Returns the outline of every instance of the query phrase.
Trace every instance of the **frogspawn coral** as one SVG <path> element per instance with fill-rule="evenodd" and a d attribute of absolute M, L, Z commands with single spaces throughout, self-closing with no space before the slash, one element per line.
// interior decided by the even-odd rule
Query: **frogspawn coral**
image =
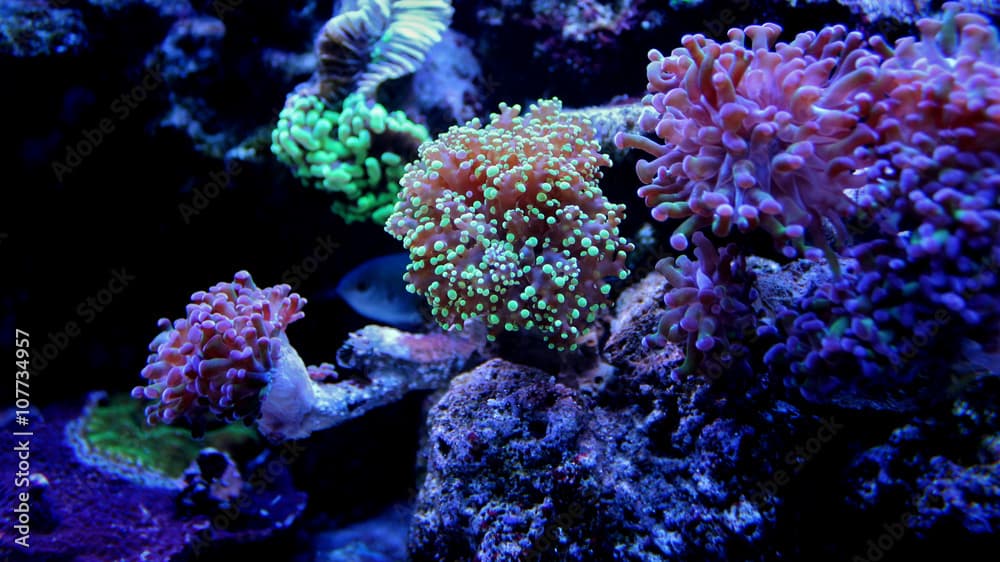
<path fill-rule="evenodd" d="M 873 107 L 871 120 L 880 137 L 877 162 L 869 171 L 869 183 L 859 199 L 863 207 L 876 219 L 884 235 L 894 242 L 885 248 L 894 254 L 893 274 L 918 284 L 925 298 L 934 305 L 959 314 L 967 325 L 982 325 L 997 314 L 1000 303 L 997 294 L 996 270 L 1000 235 L 1000 44 L 997 31 L 983 16 L 961 12 L 958 3 L 946 3 L 944 18 L 919 20 L 920 39 L 902 38 L 892 50 L 877 38 L 872 42 L 889 56 L 882 68 L 879 87 L 886 93 Z M 902 271 L 904 264 L 914 271 L 908 275 Z"/>
<path fill-rule="evenodd" d="M 786 385 L 811 401 L 855 409 L 903 410 L 913 408 L 920 400 L 944 398 L 943 391 L 968 330 L 954 325 L 957 316 L 944 308 L 934 306 L 920 295 L 920 290 L 915 283 L 903 283 L 899 275 L 891 274 L 885 265 L 889 258 L 881 257 L 868 272 L 847 271 L 842 277 L 821 285 L 793 308 L 778 315 L 778 321 L 788 338 L 769 349 L 764 358 L 771 372 L 783 376 Z"/>
<path fill-rule="evenodd" d="M 805 251 L 805 235 L 820 248 L 828 249 L 823 232 L 823 218 L 846 237 L 842 217 L 852 212 L 852 203 L 842 191 L 863 185 L 865 177 L 854 173 L 870 164 L 873 156 L 864 146 L 875 141 L 875 134 L 862 120 L 871 100 L 866 87 L 876 80 L 878 57 L 864 48 L 863 36 L 838 25 L 800 34 L 791 42 L 775 44 L 782 28 L 771 23 L 729 30 L 729 41 L 721 44 L 700 34 L 683 36 L 682 46 L 666 56 L 656 49 L 649 51 L 647 107 L 639 121 L 640 129 L 661 138 L 662 143 L 634 134 L 617 134 L 616 146 L 642 149 L 654 158 L 637 163 L 638 178 L 645 183 L 638 191 L 657 220 L 684 219 L 669 241 L 676 250 L 686 249 L 692 232 L 709 227 L 714 235 L 724 238 L 734 227 L 745 232 L 759 227 L 767 231 L 788 257 Z"/>
<path fill-rule="evenodd" d="M 251 423 L 270 441 L 297 439 L 363 415 L 372 409 L 396 401 L 410 391 L 437 388 L 448 381 L 479 348 L 475 339 L 439 334 L 410 334 L 388 327 L 372 325 L 351 334 L 337 355 L 337 364 L 353 373 L 364 373 L 364 377 L 341 376 L 332 363 L 307 366 L 289 342 L 285 332 L 289 324 L 303 317 L 305 301 L 283 284 L 259 290 L 247 272 L 241 271 L 230 281 L 193 294 L 185 318 L 159 321 L 162 331 L 149 346 L 152 352 L 142 373 L 149 384 L 132 389 L 132 398 L 154 401 L 144 409 L 146 421 L 151 425 L 163 423 L 187 426 L 198 436 L 214 421 Z"/>
<path fill-rule="evenodd" d="M 740 337 L 757 329 L 753 310 L 746 303 L 752 300 L 754 275 L 746 269 L 745 256 L 739 255 L 737 244 L 730 244 L 720 250 L 716 249 L 702 232 L 696 232 L 692 235 L 697 260 L 693 261 L 684 255 L 677 258 L 665 258 L 657 263 L 656 270 L 666 278 L 671 288 L 664 296 L 666 311 L 661 319 L 657 333 L 646 338 L 644 343 L 659 346 L 667 340 L 686 345 L 685 362 L 675 370 L 675 374 L 685 374 L 694 369 L 697 357 L 714 349 L 723 354 L 733 351 Z"/>
<path fill-rule="evenodd" d="M 503 104 L 485 128 L 477 118 L 462 127 L 455 126 L 420 148 L 420 159 L 407 167 L 398 201 L 386 224 L 386 231 L 402 241 L 413 259 L 405 276 L 409 290 L 426 296 L 437 322 L 446 328 L 461 328 L 465 321 L 476 316 L 484 319 L 491 332 L 529 330 L 542 334 L 552 348 L 575 348 L 575 342 L 605 304 L 611 289 L 609 279 L 626 278 L 625 259 L 633 246 L 618 234 L 618 225 L 624 217 L 624 206 L 609 202 L 598 187 L 602 167 L 612 163 L 600 150 L 588 120 L 561 115 L 561 102 L 555 98 L 532 105 L 528 114 L 520 116 L 521 107 Z"/>
<path fill-rule="evenodd" d="M 194 292 L 185 317 L 171 322 L 165 317 L 158 322 L 162 331 L 149 346 L 151 353 L 141 374 L 149 383 L 145 386 L 137 386 L 132 391 L 132 397 L 154 401 L 145 410 L 147 423 L 184 423 L 198 429 L 213 418 L 225 421 L 252 420 L 258 412 L 260 393 L 269 381 L 282 347 L 289 345 L 284 332 L 288 325 L 303 317 L 302 309 L 307 302 L 285 284 L 259 290 L 247 271 L 239 271 L 232 282 L 218 283 L 207 291 Z"/>
<path fill-rule="evenodd" d="M 876 95 L 869 121 L 880 137 L 875 149 L 877 160 L 867 172 L 868 184 L 858 193 L 859 204 L 879 230 L 880 239 L 856 244 L 849 252 L 858 259 L 861 271 L 822 288 L 799 304 L 788 327 L 788 341 L 772 348 L 767 357 L 772 369 L 787 370 L 786 380 L 808 398 L 898 408 L 917 397 L 941 398 L 964 338 L 991 344 L 996 339 L 1000 314 L 1000 287 L 996 271 L 1000 256 L 1000 50 L 996 31 L 983 16 L 961 12 L 956 3 L 946 3 L 943 18 L 919 20 L 920 38 L 904 37 L 892 49 L 876 36 L 870 44 L 886 57 L 873 91 Z"/>

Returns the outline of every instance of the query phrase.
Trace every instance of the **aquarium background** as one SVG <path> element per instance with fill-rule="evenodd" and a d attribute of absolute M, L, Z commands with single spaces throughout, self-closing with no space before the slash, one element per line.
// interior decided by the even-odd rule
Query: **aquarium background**
<path fill-rule="evenodd" d="M 370 258 L 402 252 L 403 246 L 374 221 L 347 222 L 331 211 L 332 194 L 303 185 L 271 152 L 271 134 L 289 92 L 314 75 L 316 34 L 340 6 L 328 1 L 3 0 L 0 4 L 0 63 L 6 172 L 0 252 L 4 256 L 3 329 L 6 350 L 16 328 L 31 333 L 33 464 L 48 480 L 33 487 L 32 551 L 15 546 L 12 436 L 4 436 L 3 555 L 10 560 L 186 560 L 261 555 L 276 560 L 787 560 L 905 560 L 920 555 L 983 560 L 996 549 L 1000 510 L 996 365 L 955 424 L 952 403 L 924 409 L 849 409 L 756 388 L 743 374 L 713 391 L 669 378 L 685 346 L 650 352 L 659 358 L 619 362 L 615 383 L 602 383 L 522 344 L 502 341 L 482 355 L 537 367 L 610 411 L 638 410 L 609 424 L 607 439 L 635 445 L 600 449 L 604 458 L 629 459 L 630 469 L 544 456 L 539 465 L 516 465 L 501 440 L 479 450 L 496 464 L 487 478 L 479 468 L 441 473 L 467 485 L 432 493 L 422 489 L 435 441 L 490 430 L 473 404 L 521 388 L 552 397 L 518 404 L 516 408 L 546 410 L 548 425 L 562 417 L 589 428 L 583 398 L 568 398 L 514 368 L 490 364 L 498 389 L 444 394 L 447 384 L 421 390 L 304 439 L 302 451 L 258 501 L 281 507 L 287 520 L 263 517 L 219 533 L 199 549 L 177 528 L 211 516 L 220 500 L 149 491 L 155 525 L 125 516 L 109 534 L 93 535 L 62 503 L 86 487 L 97 513 L 144 498 L 151 482 L 69 460 L 71 433 L 64 430 L 86 407 L 111 403 L 90 393 L 126 394 L 139 384 L 159 318 L 180 318 L 191 296 L 246 269 L 261 288 L 286 283 L 310 302 L 287 334 L 306 363 L 335 362 L 348 335 L 372 323 L 334 293 L 340 279 Z M 565 108 L 634 104 L 645 94 L 647 53 L 653 47 L 669 54 L 687 33 L 701 33 L 722 42 L 727 28 L 774 22 L 782 26 L 782 40 L 834 23 L 892 40 L 915 33 L 916 18 L 941 12 L 940 2 L 871 7 L 865 2 L 472 1 L 457 0 L 444 43 L 416 73 L 382 83 L 376 99 L 390 109 L 403 109 L 435 138 L 450 126 L 488 117 L 502 103 L 528 105 L 557 96 Z M 612 301 L 667 255 L 673 225 L 653 221 L 637 190 L 635 163 L 646 154 L 619 151 L 600 183 L 605 198 L 626 207 L 620 233 L 651 255 L 613 289 Z M 760 480 L 823 426 L 835 435 L 786 484 Z M 736 508 L 732 488 L 756 493 L 761 482 L 781 491 L 769 506 L 777 522 L 755 522 Z M 712 442 L 712 453 L 683 460 L 680 421 L 718 417 L 724 402 L 735 413 L 686 436 Z M 938 489 L 948 506 L 926 506 L 918 524 L 894 534 L 913 488 Z M 252 444 L 233 445 L 232 460 L 245 472 L 261 454 L 280 455 L 282 446 L 251 434 Z M 517 470 L 566 484 L 535 496 L 509 490 Z M 853 491 L 867 485 L 892 489 L 867 504 Z M 454 418 L 434 428 L 442 398 L 454 400 Z M 582 514 L 560 523 L 568 498 L 583 498 Z M 972 0 L 962 5 L 997 20 L 996 4 Z M 728 479 L 696 478 L 729 457 Z M 783 259 L 758 231 L 752 243 L 771 259 Z M 653 384 L 685 397 L 671 399 L 639 388 Z M 656 331 L 656 322 L 634 322 L 639 336 Z M 775 453 L 767 462 L 746 451 L 757 446 Z M 740 533 L 715 533 L 727 516 Z M 627 375 L 620 365 L 641 363 L 643 375 Z M 551 525 L 568 530 L 549 534 L 550 548 L 538 546 Z M 474 504 L 474 522 L 453 519 Z M 642 246 L 638 234 L 645 223 L 652 243 Z M 547 456 L 566 443 L 540 445 Z M 643 474 L 627 481 L 614 470 Z M 663 285 L 645 290 L 662 300 Z M 112 524 L 96 514 L 91 525 Z M 887 532 L 892 547 L 876 543 Z M 5 434 L 15 430 L 5 414 Z"/>

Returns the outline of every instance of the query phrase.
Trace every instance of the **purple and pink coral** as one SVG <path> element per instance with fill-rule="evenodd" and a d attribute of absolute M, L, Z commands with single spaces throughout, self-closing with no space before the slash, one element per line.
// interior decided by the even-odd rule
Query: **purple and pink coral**
<path fill-rule="evenodd" d="M 877 136 L 862 120 L 872 101 L 868 88 L 876 79 L 879 57 L 864 48 L 862 35 L 838 25 L 798 35 L 791 43 L 775 43 L 782 28 L 770 23 L 729 30 L 730 41 L 720 44 L 700 34 L 683 36 L 682 45 L 667 56 L 654 49 L 649 52 L 647 108 L 638 123 L 643 131 L 657 134 L 662 143 L 638 135 L 620 134 L 614 139 L 617 147 L 639 148 L 654 158 L 638 162 L 636 169 L 643 186 L 638 190 L 657 220 L 685 219 L 669 240 L 676 250 L 685 250 L 692 232 L 709 227 L 716 236 L 726 237 L 734 227 L 746 232 L 759 226 L 771 234 L 789 257 L 804 249 L 804 235 L 809 234 L 812 243 L 827 250 L 821 225 L 825 218 L 841 233 L 845 232 L 842 218 L 853 211 L 852 201 L 844 195 L 844 188 L 861 187 L 865 177 L 854 173 L 874 161 L 867 147 Z"/>
<path fill-rule="evenodd" d="M 154 400 L 145 410 L 149 424 L 184 421 L 197 428 L 212 417 L 227 421 L 252 420 L 258 412 L 260 392 L 268 383 L 281 347 L 288 344 L 284 331 L 289 324 L 303 317 L 302 309 L 307 302 L 285 284 L 259 290 L 247 271 L 239 271 L 232 282 L 217 284 L 208 290 L 194 292 L 185 317 L 171 322 L 165 318 L 160 320 L 159 327 L 163 330 L 150 345 L 151 354 L 141 375 L 149 381 L 147 386 L 136 386 L 131 393 L 133 397 Z"/>

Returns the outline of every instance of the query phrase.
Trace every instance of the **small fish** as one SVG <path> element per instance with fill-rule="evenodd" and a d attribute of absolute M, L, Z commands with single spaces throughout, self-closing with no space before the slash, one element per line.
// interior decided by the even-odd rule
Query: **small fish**
<path fill-rule="evenodd" d="M 1000 371 L 996 368 L 1000 360 L 1000 352 L 990 352 L 984 349 L 982 345 L 969 339 L 964 339 L 961 345 L 961 352 L 959 360 L 952 364 L 952 369 L 948 391 L 948 396 L 954 396 L 958 394 L 977 380 L 987 377 L 1000 377 Z"/>
<path fill-rule="evenodd" d="M 347 273 L 340 281 L 334 291 L 335 295 L 343 299 L 359 314 L 375 321 L 402 328 L 411 328 L 423 324 L 424 318 L 421 312 L 422 298 L 406 290 L 403 276 L 410 261 L 409 253 L 399 253 L 374 258 L 366 261 Z"/>

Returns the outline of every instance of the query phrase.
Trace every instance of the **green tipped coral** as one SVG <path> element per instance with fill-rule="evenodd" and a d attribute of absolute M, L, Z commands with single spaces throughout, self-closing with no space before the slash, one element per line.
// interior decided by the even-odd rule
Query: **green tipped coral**
<path fill-rule="evenodd" d="M 272 134 L 272 151 L 304 184 L 337 194 L 338 198 L 332 205 L 332 211 L 348 222 L 369 220 L 382 224 L 392 211 L 405 165 L 421 143 L 429 138 L 426 128 L 409 120 L 402 111 L 388 112 L 381 104 L 368 101 L 359 93 L 352 94 L 336 107 L 330 107 L 321 98 L 307 93 L 293 92 L 289 97 Z"/>
<path fill-rule="evenodd" d="M 420 158 L 409 165 L 401 182 L 403 190 L 385 229 L 405 245 L 412 259 L 405 275 L 409 290 L 425 296 L 440 326 L 458 330 L 471 318 L 482 318 L 493 337 L 500 332 L 527 330 L 539 333 L 553 349 L 573 349 L 607 304 L 612 280 L 626 278 L 625 259 L 634 246 L 619 235 L 619 223 L 624 220 L 625 206 L 607 201 L 600 188 L 601 168 L 612 164 L 600 151 L 591 122 L 580 117 L 563 115 L 559 99 L 541 101 L 521 117 L 521 107 L 503 105 L 485 126 L 477 118 L 462 127 L 455 126 L 420 148 Z"/>
<path fill-rule="evenodd" d="M 375 100 L 375 92 L 383 82 L 412 73 L 422 64 L 428 50 L 438 42 L 450 23 L 453 9 L 449 0 L 359 0 L 344 3 L 338 13 L 325 24 L 316 41 L 317 68 L 312 78 L 289 95 L 272 136 L 272 152 L 307 185 L 340 194 L 332 206 L 333 212 L 349 222 L 369 220 L 382 224 L 391 212 L 404 165 L 429 136 L 424 127 L 413 122 L 401 111 L 389 112 Z"/>

